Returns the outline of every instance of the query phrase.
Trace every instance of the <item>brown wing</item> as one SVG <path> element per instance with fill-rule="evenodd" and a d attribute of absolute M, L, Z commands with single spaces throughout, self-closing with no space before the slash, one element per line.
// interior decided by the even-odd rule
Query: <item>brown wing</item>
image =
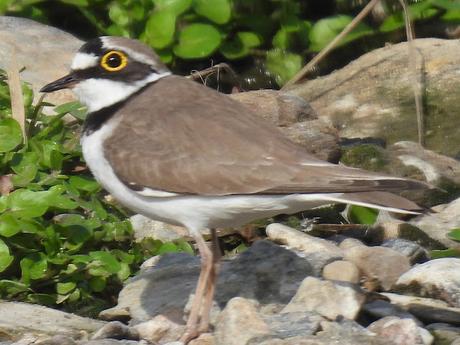
<path fill-rule="evenodd" d="M 120 179 L 128 183 L 163 191 L 204 195 L 300 193 L 323 192 L 349 192 L 408 189 L 421 186 L 421 183 L 402 179 L 394 179 L 364 171 L 331 164 L 321 161 L 306 153 L 303 148 L 291 142 L 277 129 L 236 101 L 185 78 L 172 76 L 153 83 L 129 101 L 129 112 L 123 105 L 118 112 L 124 115 L 104 145 L 105 154 Z M 145 108 L 152 110 L 145 115 Z"/>

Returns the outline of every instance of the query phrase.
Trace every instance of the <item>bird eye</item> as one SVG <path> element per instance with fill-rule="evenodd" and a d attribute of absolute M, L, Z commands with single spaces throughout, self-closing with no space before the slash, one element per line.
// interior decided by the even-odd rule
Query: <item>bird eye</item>
<path fill-rule="evenodd" d="M 112 72 L 119 71 L 125 67 L 126 67 L 127 63 L 127 56 L 123 53 L 119 51 L 108 51 L 102 58 L 100 63 L 103 68 L 108 71 Z"/>

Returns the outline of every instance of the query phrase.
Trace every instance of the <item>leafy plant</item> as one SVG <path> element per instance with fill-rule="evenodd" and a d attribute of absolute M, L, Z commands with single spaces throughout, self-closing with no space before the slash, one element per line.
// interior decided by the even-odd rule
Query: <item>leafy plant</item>
<path fill-rule="evenodd" d="M 336 0 L 320 8 L 323 13 L 317 14 L 319 7 L 314 1 L 276 0 L 97 0 L 63 0 L 55 1 L 39 0 L 18 2 L 13 0 L 0 1 L 0 14 L 4 13 L 24 16 L 48 23 L 53 11 L 63 11 L 70 6 L 79 11 L 81 15 L 78 24 L 83 22 L 92 24 L 91 35 L 116 35 L 139 38 L 156 50 L 163 61 L 173 67 L 183 60 L 209 59 L 210 57 L 232 61 L 248 57 L 263 58 L 265 68 L 274 78 L 280 86 L 298 72 L 306 59 L 326 46 L 344 27 L 350 23 L 354 16 L 368 1 L 350 1 Z M 390 33 L 396 30 L 404 30 L 404 21 L 399 1 L 381 1 L 384 12 L 383 18 L 374 20 L 368 18 L 367 22 L 360 24 L 339 43 L 345 45 L 357 39 L 369 37 L 374 41 L 379 41 L 383 45 L 387 39 L 382 34 Z M 421 21 L 439 18 L 446 23 L 460 23 L 460 4 L 452 0 L 411 0 L 410 11 L 413 19 Z M 88 32 L 88 25 L 73 25 L 76 34 L 81 35 Z M 77 17 L 74 10 L 71 16 L 59 16 L 67 19 Z M 51 2 L 53 6 L 45 6 Z"/>
<path fill-rule="evenodd" d="M 165 243 L 149 239 L 139 243 L 134 242 L 132 229 L 125 210 L 107 198 L 99 185 L 91 176 L 82 159 L 78 137 L 78 131 L 85 112 L 78 103 L 69 103 L 55 108 L 56 115 L 50 116 L 44 115 L 40 109 L 41 105 L 34 107 L 32 103 L 32 92 L 27 85 L 23 86 L 26 103 L 27 120 L 26 125 L 27 143 L 24 143 L 20 125 L 12 118 L 8 86 L 0 77 L 0 190 L 2 194 L 0 198 L 0 298 L 28 301 L 57 306 L 69 310 L 77 310 L 83 313 L 93 313 L 113 303 L 123 281 L 137 271 L 140 264 L 148 257 L 170 251 L 194 252 L 187 242 Z"/>
<path fill-rule="evenodd" d="M 360 206 L 359 206 L 354 205 L 349 207 L 347 217 L 350 222 L 356 224 L 362 224 L 371 225 L 375 223 L 377 219 L 379 212 L 378 210 L 371 208 Z"/>

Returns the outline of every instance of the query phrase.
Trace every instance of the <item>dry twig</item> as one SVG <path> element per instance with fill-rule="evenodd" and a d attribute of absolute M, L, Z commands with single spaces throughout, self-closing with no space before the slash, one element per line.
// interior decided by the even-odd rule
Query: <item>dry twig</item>
<path fill-rule="evenodd" d="M 12 116 L 20 125 L 22 131 L 24 143 L 26 142 L 27 138 L 25 128 L 25 115 L 24 102 L 19 74 L 20 70 L 17 63 L 17 59 L 16 52 L 13 50 L 11 53 L 11 59 L 8 66 L 6 73 L 7 73 L 9 90 L 10 90 L 11 107 L 12 111 Z"/>
<path fill-rule="evenodd" d="M 422 99 L 422 93 L 421 89 L 423 85 L 420 79 L 421 75 L 418 71 L 417 66 L 417 62 L 416 51 L 415 46 L 413 42 L 414 38 L 414 35 L 410 18 L 410 14 L 407 5 L 406 0 L 398 0 L 403 8 L 408 46 L 409 53 L 408 54 L 408 63 L 409 71 L 412 75 L 413 82 L 411 83 L 413 91 L 416 109 L 417 122 L 418 142 L 421 146 L 424 146 L 424 115 Z"/>

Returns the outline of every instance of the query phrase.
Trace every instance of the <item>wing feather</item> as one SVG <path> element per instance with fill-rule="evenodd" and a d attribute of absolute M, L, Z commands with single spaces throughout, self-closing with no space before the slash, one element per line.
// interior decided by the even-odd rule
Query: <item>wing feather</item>
<path fill-rule="evenodd" d="M 356 192 L 381 190 L 388 191 L 426 187 L 421 183 L 410 180 L 389 177 L 322 161 L 305 152 L 304 148 L 290 141 L 276 128 L 235 100 L 182 77 L 172 76 L 161 79 L 144 89 L 118 110 L 118 125 L 104 144 L 104 153 L 121 180 L 137 185 L 168 192 L 204 195 L 311 193 L 318 192 Z"/>

